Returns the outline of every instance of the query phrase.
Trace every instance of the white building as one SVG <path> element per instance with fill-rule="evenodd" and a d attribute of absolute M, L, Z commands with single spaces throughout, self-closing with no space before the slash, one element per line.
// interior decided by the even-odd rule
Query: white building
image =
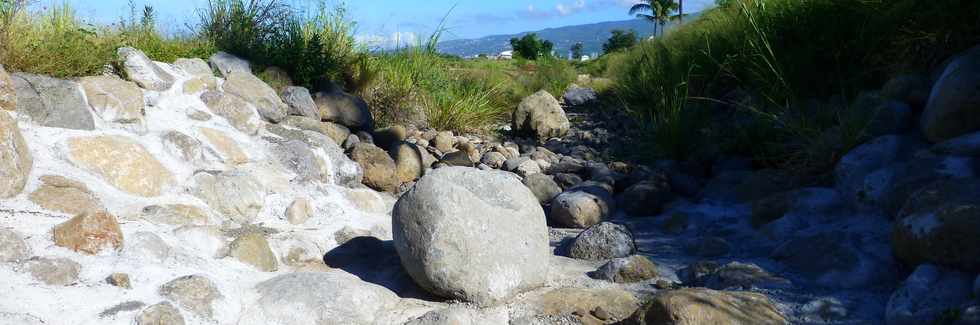
<path fill-rule="evenodd" d="M 505 52 L 501 52 L 497 57 L 497 59 L 504 60 L 509 60 L 513 59 L 513 51 L 503 51 Z"/>

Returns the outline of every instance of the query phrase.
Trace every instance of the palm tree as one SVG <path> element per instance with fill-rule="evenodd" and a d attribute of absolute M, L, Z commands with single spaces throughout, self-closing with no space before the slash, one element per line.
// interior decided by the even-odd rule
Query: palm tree
<path fill-rule="evenodd" d="M 672 18 L 671 13 L 678 9 L 679 9 L 679 4 L 673 0 L 643 0 L 645 1 L 632 6 L 629 12 L 630 14 L 642 19 L 645 19 L 659 25 L 660 35 L 663 35 L 666 23 Z M 652 14 L 646 14 L 642 12 L 649 12 Z M 655 29 L 655 35 L 657 34 Z"/>

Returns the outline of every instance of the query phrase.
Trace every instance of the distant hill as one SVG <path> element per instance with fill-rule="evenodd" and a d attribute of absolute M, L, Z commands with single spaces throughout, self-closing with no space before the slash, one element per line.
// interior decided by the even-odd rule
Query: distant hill
<path fill-rule="evenodd" d="M 602 44 L 611 36 L 611 31 L 616 29 L 627 30 L 635 30 L 642 39 L 654 34 L 654 25 L 650 22 L 638 19 L 606 22 L 546 29 L 538 31 L 507 35 L 496 35 L 473 39 L 463 39 L 446 41 L 439 43 L 438 48 L 440 52 L 464 57 L 482 54 L 496 54 L 510 49 L 510 38 L 519 37 L 529 33 L 536 33 L 540 38 L 551 41 L 555 44 L 555 49 L 558 55 L 566 56 L 571 46 L 578 42 L 582 42 L 584 46 L 583 52 L 587 55 L 598 54 L 602 52 Z"/>

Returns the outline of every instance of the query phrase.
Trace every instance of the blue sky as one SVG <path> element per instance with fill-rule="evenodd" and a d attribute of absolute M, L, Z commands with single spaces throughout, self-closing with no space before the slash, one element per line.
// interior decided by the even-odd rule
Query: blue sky
<path fill-rule="evenodd" d="M 416 1 L 373 0 L 348 0 L 346 4 L 350 12 L 350 17 L 357 22 L 357 35 L 360 40 L 380 45 L 398 40 L 412 44 L 416 35 L 428 35 L 454 6 L 448 21 L 449 32 L 446 38 L 473 38 L 498 34 L 510 34 L 547 28 L 615 20 L 630 19 L 627 10 L 636 0 L 442 0 Z M 197 21 L 196 8 L 203 7 L 207 0 L 132 0 L 139 7 L 147 3 L 153 5 L 159 13 L 159 21 L 171 31 L 179 31 L 187 24 Z M 111 23 L 128 14 L 128 0 L 69 0 L 78 10 L 81 15 L 103 23 Z M 710 5 L 714 0 L 685 0 L 685 11 L 699 11 Z M 301 5 L 310 5 L 313 0 L 289 0 Z M 41 3 L 60 3 L 61 0 L 42 0 Z M 326 0 L 331 4 L 339 0 Z"/>

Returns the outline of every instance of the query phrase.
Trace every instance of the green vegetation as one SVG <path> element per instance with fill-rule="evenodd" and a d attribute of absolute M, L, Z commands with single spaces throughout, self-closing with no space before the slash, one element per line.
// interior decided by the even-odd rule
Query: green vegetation
<path fill-rule="evenodd" d="M 97 74 L 114 61 L 117 48 L 127 46 L 142 48 L 153 60 L 170 61 L 178 57 L 207 57 L 214 51 L 209 42 L 193 38 L 165 37 L 156 31 L 154 12 L 151 7 L 146 7 L 138 17 L 134 7 L 130 17 L 113 27 L 97 26 L 84 23 L 70 6 L 66 4 L 53 6 L 42 12 L 28 12 L 27 0 L 1 0 L 0 5 L 0 61 L 8 70 L 30 72 L 62 77 L 71 77 Z"/>
<path fill-rule="evenodd" d="M 699 18 L 663 37 L 643 43 L 631 51 L 608 57 L 609 74 L 616 80 L 615 93 L 647 127 L 653 156 L 711 159 L 721 154 L 753 155 L 760 163 L 796 169 L 804 173 L 819 174 L 829 170 L 845 152 L 866 139 L 867 115 L 860 106 L 846 104 L 863 91 L 878 89 L 890 77 L 902 72 L 929 74 L 951 55 L 980 43 L 980 3 L 970 0 L 918 1 L 914 0 L 880 1 L 845 0 L 841 1 L 753 0 L 736 0 L 706 12 Z"/>
<path fill-rule="evenodd" d="M 583 55 L 583 49 L 584 47 L 583 43 L 579 42 L 575 44 L 570 48 L 570 51 L 573 59 L 580 59 Z"/>
<path fill-rule="evenodd" d="M 554 46 L 551 41 L 539 39 L 535 33 L 531 33 L 519 38 L 512 38 L 510 41 L 515 57 L 531 60 L 536 60 L 540 57 L 550 56 Z"/>
<path fill-rule="evenodd" d="M 622 30 L 612 30 L 612 36 L 602 45 L 603 52 L 607 54 L 615 52 L 629 49 L 636 45 L 637 41 L 637 35 L 635 31 L 631 30 L 627 32 Z"/>

